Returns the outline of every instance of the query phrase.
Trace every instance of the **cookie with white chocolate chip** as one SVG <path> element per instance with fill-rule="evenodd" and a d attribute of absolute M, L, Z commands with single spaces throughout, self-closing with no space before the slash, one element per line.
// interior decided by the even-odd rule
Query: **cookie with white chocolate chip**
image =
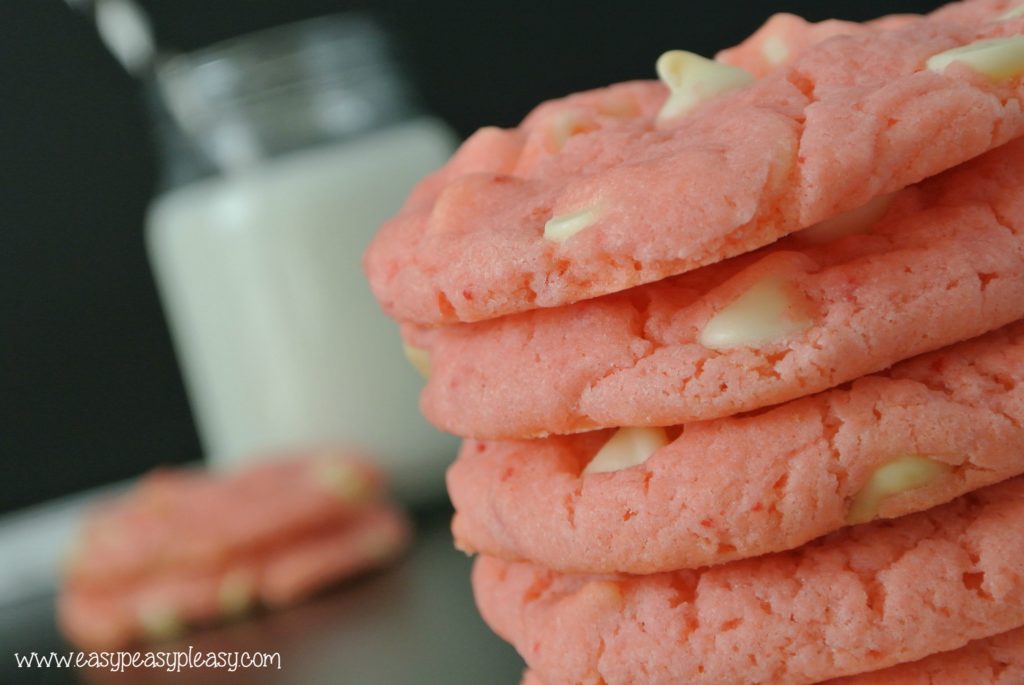
<path fill-rule="evenodd" d="M 761 412 L 671 428 L 628 428 L 529 441 L 487 442 L 467 441 L 448 474 L 449 492 L 456 510 L 452 531 L 461 549 L 509 559 L 525 559 L 561 571 L 647 573 L 705 566 L 790 549 L 851 524 L 899 516 L 937 506 L 962 494 L 1024 473 L 1024 321 L 982 337 L 907 361 L 877 375 L 861 378 L 849 385 Z"/>
<path fill-rule="evenodd" d="M 914 662 L 905 663 L 877 671 L 871 671 L 828 681 L 819 685 L 1018 685 L 1024 681 L 1024 628 L 1018 628 L 993 637 L 976 640 L 959 649 L 935 654 Z M 526 671 L 520 685 L 546 685 L 532 672 Z"/>
<path fill-rule="evenodd" d="M 399 319 L 427 324 L 473 321 L 592 298 L 684 272 L 759 248 L 781 237 L 957 165 L 1024 133 L 1024 58 L 1017 46 L 1024 16 L 998 20 L 995 2 L 975 0 L 947 18 L 913 21 L 897 28 L 830 37 L 750 85 L 736 67 L 690 57 L 666 56 L 661 66 L 668 85 L 632 82 L 543 104 L 515 130 L 487 129 L 467 142 L 449 165 L 422 183 L 402 211 L 382 228 L 363 261 L 375 293 L 386 310 Z"/>
<path fill-rule="evenodd" d="M 1024 172 L 1024 141 L 1015 141 L 977 159 L 782 240 L 773 246 L 657 283 L 563 307 L 532 311 L 491 321 L 421 331 L 406 325 L 404 333 L 411 344 L 428 346 L 432 371 L 420 404 L 429 420 L 450 432 L 479 438 L 523 438 L 619 426 L 664 426 L 728 416 L 801 397 L 888 367 L 901 360 L 949 345 L 1024 318 L 1024 202 L 1018 183 Z"/>
<path fill-rule="evenodd" d="M 639 576 L 562 574 L 536 566 L 482 557 L 476 561 L 473 579 L 476 601 L 487 624 L 512 643 L 545 684 L 602 683 L 609 685 L 717 685 L 740 683 L 807 685 L 838 677 L 880 670 L 949 650 L 1024 626 L 1024 526 L 1024 480 L 1018 478 L 969 494 L 943 506 L 899 519 L 853 527 L 795 550 L 703 569 Z M 953 680 L 896 682 L 990 683 L 1007 681 Z"/>
<path fill-rule="evenodd" d="M 295 603 L 328 585 L 391 560 L 405 547 L 409 531 L 404 516 L 382 498 L 380 474 L 364 461 L 336 453 L 326 452 L 302 458 L 268 462 L 229 476 L 216 477 L 196 471 L 160 471 L 149 476 L 130 492 L 101 506 L 89 516 L 65 572 L 57 603 L 59 626 L 69 641 L 84 649 L 117 649 L 133 643 L 174 637 L 189 627 L 231 619 L 260 606 L 276 607 Z"/>
<path fill-rule="evenodd" d="M 774 69 L 792 62 L 798 55 L 809 47 L 835 36 L 854 35 L 880 30 L 893 30 L 923 19 L 920 15 L 909 14 L 891 15 L 862 23 L 833 19 L 812 23 L 796 15 L 788 13 L 779 13 L 772 16 L 753 34 L 737 46 L 720 51 L 715 57 L 715 61 L 746 70 L 756 77 L 764 76 Z M 990 15 L 999 10 L 986 10 Z"/>

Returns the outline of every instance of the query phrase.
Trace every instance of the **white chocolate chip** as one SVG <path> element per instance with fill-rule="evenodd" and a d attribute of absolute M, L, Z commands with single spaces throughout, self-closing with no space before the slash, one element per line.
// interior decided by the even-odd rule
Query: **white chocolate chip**
<path fill-rule="evenodd" d="M 326 459 L 316 462 L 313 466 L 312 475 L 315 483 L 325 490 L 334 494 L 344 501 L 354 504 L 359 504 L 367 501 L 372 493 L 371 483 L 360 469 L 346 462 L 335 459 Z"/>
<path fill-rule="evenodd" d="M 597 208 L 592 207 L 553 217 L 546 222 L 544 229 L 544 238 L 560 244 L 596 222 L 600 214 Z"/>
<path fill-rule="evenodd" d="M 605 116 L 619 118 L 626 118 L 635 116 L 640 113 L 640 107 L 636 101 L 626 97 L 621 96 L 617 97 L 610 97 L 598 103 L 598 112 Z"/>
<path fill-rule="evenodd" d="M 951 467 L 947 464 L 924 457 L 916 456 L 902 456 L 882 466 L 875 471 L 868 482 L 857 494 L 854 498 L 847 516 L 848 523 L 853 524 L 865 523 L 874 519 L 883 500 L 906 491 L 926 486 L 936 479 L 951 472 Z"/>
<path fill-rule="evenodd" d="M 228 617 L 240 616 L 246 613 L 255 605 L 255 587 L 252 579 L 248 574 L 240 572 L 233 572 L 226 575 L 222 580 L 219 586 L 217 596 L 217 602 L 223 616 Z"/>
<path fill-rule="evenodd" d="M 148 638 L 156 640 L 170 639 L 184 632 L 184 623 L 176 611 L 167 605 L 143 605 L 137 612 L 138 621 L 144 633 Z"/>
<path fill-rule="evenodd" d="M 753 74 L 741 68 L 719 63 L 689 52 L 676 50 L 663 53 L 655 65 L 659 78 L 670 88 L 670 95 L 658 115 L 658 120 L 662 121 L 674 118 L 684 114 L 700 103 L 710 99 L 722 93 L 749 85 L 755 80 Z"/>
<path fill-rule="evenodd" d="M 430 378 L 431 368 L 430 354 L 428 350 L 403 343 L 403 352 L 408 362 L 425 378 Z"/>
<path fill-rule="evenodd" d="M 808 306 L 805 298 L 783 279 L 772 275 L 757 282 L 711 318 L 700 333 L 699 343 L 707 348 L 717 350 L 755 345 L 775 340 L 804 329 L 812 325 L 813 321 L 807 314 Z"/>
<path fill-rule="evenodd" d="M 1024 4 L 1011 9 L 1000 15 L 997 19 L 1000 21 L 1007 21 L 1011 19 L 1016 18 L 1024 14 Z"/>
<path fill-rule="evenodd" d="M 790 52 L 789 47 L 781 37 L 777 35 L 771 35 L 766 38 L 762 44 L 761 48 L 761 52 L 766 61 L 773 66 L 777 66 L 783 64 L 789 56 Z"/>
<path fill-rule="evenodd" d="M 579 595 L 584 603 L 589 607 L 595 606 L 600 607 L 616 608 L 621 606 L 623 601 L 623 597 L 621 589 L 617 582 L 606 580 L 591 580 L 582 587 Z"/>
<path fill-rule="evenodd" d="M 552 117 L 550 128 L 550 148 L 557 153 L 572 136 L 594 130 L 598 127 L 593 120 L 580 111 L 571 109 L 558 112 Z"/>
<path fill-rule="evenodd" d="M 927 60 L 927 69 L 941 73 L 953 62 L 958 62 L 995 81 L 1004 81 L 1024 73 L 1024 36 L 1011 36 L 982 40 L 937 54 Z"/>
<path fill-rule="evenodd" d="M 803 244 L 816 245 L 828 243 L 850 235 L 869 232 L 875 223 L 886 214 L 896 194 L 896 192 L 876 197 L 859 207 L 820 222 L 794 234 L 794 238 Z"/>
<path fill-rule="evenodd" d="M 621 428 L 606 442 L 583 470 L 583 474 L 601 473 L 622 470 L 643 463 L 657 450 L 669 443 L 664 428 L 628 427 Z"/>
<path fill-rule="evenodd" d="M 797 161 L 797 151 L 798 140 L 789 138 L 781 138 L 773 142 L 772 165 L 769 172 L 768 182 L 765 190 L 772 193 L 778 193 L 782 191 Z"/>

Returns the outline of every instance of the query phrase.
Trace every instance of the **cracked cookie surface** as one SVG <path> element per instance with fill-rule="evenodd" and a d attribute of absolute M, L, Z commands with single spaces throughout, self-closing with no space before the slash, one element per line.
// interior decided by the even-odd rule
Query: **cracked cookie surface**
<path fill-rule="evenodd" d="M 885 669 L 827 681 L 820 685 L 1018 685 L 1024 681 L 1024 627 L 994 637 L 977 640 L 960 649 L 933 655 L 918 661 L 902 664 Z M 526 671 L 520 685 L 546 685 L 532 672 Z"/>
<path fill-rule="evenodd" d="M 1024 579 L 1019 572 L 1024 556 L 1024 480 L 1019 478 L 972 493 L 939 508 L 895 520 L 853 527 L 791 551 L 706 569 L 640 576 L 567 576 L 535 566 L 481 557 L 474 566 L 473 583 L 478 606 L 487 623 L 501 636 L 510 641 L 546 684 L 644 685 L 763 683 L 805 685 L 836 677 L 877 670 L 965 646 L 968 642 L 1008 631 L 1024 624 Z"/>
<path fill-rule="evenodd" d="M 1024 198 L 1017 188 L 1024 169 L 1024 139 L 840 217 L 787 238 L 770 247 L 664 281 L 564 307 L 533 311 L 492 321 L 431 329 L 404 327 L 406 338 L 430 349 L 432 371 L 420 403 L 427 418 L 446 431 L 479 438 L 520 438 L 621 426 L 662 426 L 721 417 L 795 399 L 886 368 L 897 361 L 979 335 L 1024 317 Z M 741 301 L 752 294 L 758 301 L 744 312 Z"/>
<path fill-rule="evenodd" d="M 698 567 L 790 549 L 852 523 L 879 517 L 897 517 L 944 503 L 964 493 L 1024 473 L 1024 321 L 979 338 L 913 359 L 876 375 L 858 379 L 850 385 L 753 414 L 692 424 L 670 431 L 675 440 L 651 453 L 642 463 L 606 474 L 582 472 L 614 432 L 607 431 L 529 441 L 489 442 L 467 441 L 447 474 L 448 487 L 456 512 L 452 530 L 461 549 L 512 559 L 525 559 L 562 571 L 644 573 Z"/>
<path fill-rule="evenodd" d="M 995 22 L 994 2 L 973 2 L 959 11 L 892 29 L 831 37 L 749 86 L 720 96 L 664 126 L 655 120 L 668 92 L 660 83 L 634 81 L 540 105 L 516 130 L 484 129 L 468 141 L 447 166 L 421 183 L 400 212 L 382 228 L 363 259 L 373 290 L 387 312 L 400 319 L 430 324 L 480 320 L 529 309 L 557 306 L 651 282 L 761 247 L 787 234 L 943 171 L 1024 133 L 1024 82 L 1018 77 L 994 80 L 957 62 L 940 73 L 925 66 L 934 55 L 984 39 L 1017 34 L 1024 29 L 1024 16 Z M 586 215 L 586 226 L 564 241 L 545 238 L 547 224 Z"/>

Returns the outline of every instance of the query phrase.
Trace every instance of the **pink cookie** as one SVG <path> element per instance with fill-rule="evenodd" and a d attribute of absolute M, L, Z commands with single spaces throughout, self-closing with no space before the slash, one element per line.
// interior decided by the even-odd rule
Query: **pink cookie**
<path fill-rule="evenodd" d="M 704 566 L 789 549 L 855 522 L 900 516 L 941 504 L 972 490 L 1024 473 L 1024 325 L 1024 321 L 978 339 L 904 362 L 890 371 L 854 381 L 850 386 L 794 401 L 761 413 L 692 424 L 667 432 L 679 436 L 638 463 L 612 472 L 582 472 L 612 435 L 613 431 L 521 442 L 467 442 L 448 473 L 448 489 L 457 512 L 452 527 L 459 548 L 509 559 L 525 559 L 560 571 L 648 573 Z"/>
<path fill-rule="evenodd" d="M 850 528 L 794 551 L 702 570 L 640 576 L 565 576 L 539 567 L 482 557 L 476 563 L 473 580 L 478 605 L 489 626 L 514 645 L 547 685 L 679 685 L 733 685 L 740 683 L 803 685 L 846 675 L 875 671 L 944 651 L 1024 625 L 1024 578 L 1019 571 L 1024 560 L 1024 480 L 1016 479 L 968 495 L 942 507 L 900 519 Z"/>
<path fill-rule="evenodd" d="M 70 570 L 71 577 L 92 583 L 111 585 L 147 573 L 153 568 L 209 566 L 274 541 L 321 528 L 348 518 L 381 496 L 381 475 L 365 461 L 328 451 L 310 457 L 269 461 L 228 477 L 214 477 L 201 470 L 161 470 L 146 477 L 128 494 L 103 504 L 89 517 L 81 534 Z"/>
<path fill-rule="evenodd" d="M 866 673 L 830 681 L 827 685 L 1018 685 L 1024 682 L 1024 628 L 1020 628 L 991 638 L 975 641 L 960 649 L 931 656 L 917 662 L 904 664 L 879 671 Z"/>
<path fill-rule="evenodd" d="M 82 649 L 101 650 L 119 649 L 135 643 L 176 637 L 187 628 L 236 619 L 259 607 L 279 607 L 294 604 L 339 581 L 388 563 L 405 547 L 409 530 L 403 517 L 389 507 L 375 505 L 344 522 L 223 561 L 215 567 L 175 568 L 162 569 L 122 586 L 98 587 L 72 580 L 66 583 L 58 599 L 58 624 L 69 641 Z"/>
<path fill-rule="evenodd" d="M 990 638 L 975 641 L 960 649 L 930 656 L 915 662 L 903 664 L 885 669 L 828 681 L 821 685 L 1019 685 L 1024 682 L 1024 627 Z M 539 678 L 531 671 L 526 671 L 520 685 L 543 685 Z"/>
<path fill-rule="evenodd" d="M 161 472 L 144 480 L 134 491 L 100 509 L 88 520 L 75 553 L 68 566 L 58 600 L 58 620 L 63 633 L 77 646 L 88 649 L 115 649 L 143 640 L 171 637 L 187 627 L 235 617 L 259 605 L 280 606 L 294 603 L 337 581 L 392 560 L 405 546 L 409 531 L 403 516 L 379 499 L 379 477 L 367 465 L 327 453 L 311 459 L 263 464 L 229 478 L 213 478 L 197 472 Z"/>
<path fill-rule="evenodd" d="M 491 321 L 432 329 L 403 328 L 411 343 L 431 347 L 432 374 L 420 402 L 425 415 L 440 428 L 462 435 L 486 438 L 519 438 L 620 426 L 670 425 L 731 415 L 814 393 L 887 367 L 902 359 L 963 340 L 1024 317 L 1024 197 L 1017 188 L 1024 171 L 1024 140 L 1018 141 L 838 219 L 786 238 L 774 246 L 658 283 L 563 307 L 532 311 Z"/>
<path fill-rule="evenodd" d="M 892 30 L 901 28 L 921 19 L 919 15 L 908 14 L 888 16 L 862 23 L 831 19 L 811 24 L 799 16 L 787 13 L 779 13 L 770 17 L 761 28 L 737 46 L 719 52 L 715 57 L 716 61 L 746 69 L 758 77 L 763 77 L 776 68 L 792 62 L 798 55 L 811 46 L 833 37 L 844 35 L 858 35 L 878 30 Z M 972 10 L 973 17 L 962 17 L 968 21 L 976 21 L 981 14 L 987 15 L 992 12 L 987 8 Z"/>
<path fill-rule="evenodd" d="M 990 2 L 981 1 L 948 20 L 913 21 L 899 29 L 835 37 L 807 49 L 792 62 L 751 85 L 695 106 L 691 113 L 655 122 L 668 92 L 658 83 L 628 83 L 541 105 L 516 130 L 485 129 L 470 139 L 445 168 L 423 182 L 396 217 L 384 226 L 366 254 L 365 266 L 375 293 L 388 312 L 403 320 L 432 324 L 486 319 L 529 309 L 566 304 L 661 279 L 764 246 L 782 236 L 945 170 L 1024 133 L 1024 85 L 1016 68 L 1024 69 L 1014 37 L 992 49 L 1012 56 L 992 66 L 989 53 L 949 56 L 946 52 L 977 41 L 1019 34 L 1024 28 L 1024 16 L 995 22 Z M 733 71 L 724 76 L 708 65 L 714 90 L 741 79 Z M 674 91 L 692 94 L 685 83 Z"/>

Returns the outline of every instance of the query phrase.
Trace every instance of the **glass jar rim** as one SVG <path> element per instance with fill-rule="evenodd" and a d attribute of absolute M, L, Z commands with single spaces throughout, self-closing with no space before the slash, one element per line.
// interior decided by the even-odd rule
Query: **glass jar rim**
<path fill-rule="evenodd" d="M 156 65 L 156 89 L 176 128 L 218 169 L 222 171 L 246 167 L 262 159 L 323 142 L 356 136 L 418 114 L 418 101 L 395 56 L 389 35 L 374 16 L 363 11 L 317 17 L 237 36 L 188 53 L 161 58 Z"/>

